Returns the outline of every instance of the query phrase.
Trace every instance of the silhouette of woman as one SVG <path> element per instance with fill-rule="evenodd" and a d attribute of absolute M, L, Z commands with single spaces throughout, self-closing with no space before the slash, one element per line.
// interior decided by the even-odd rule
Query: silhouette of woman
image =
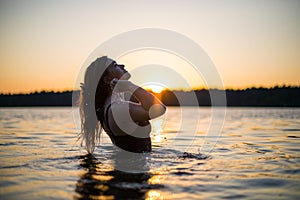
<path fill-rule="evenodd" d="M 86 70 L 84 78 L 84 82 L 81 86 L 80 102 L 81 132 L 82 142 L 84 142 L 88 152 L 93 153 L 96 144 L 100 142 L 100 135 L 103 128 L 114 145 L 126 151 L 138 153 L 151 151 L 151 141 L 150 137 L 151 127 L 149 120 L 160 116 L 164 114 L 166 110 L 165 106 L 160 100 L 150 93 L 142 88 L 127 80 L 131 77 L 130 73 L 125 70 L 125 66 L 105 56 L 95 60 Z M 125 98 L 126 94 L 130 94 L 130 98 Z"/>

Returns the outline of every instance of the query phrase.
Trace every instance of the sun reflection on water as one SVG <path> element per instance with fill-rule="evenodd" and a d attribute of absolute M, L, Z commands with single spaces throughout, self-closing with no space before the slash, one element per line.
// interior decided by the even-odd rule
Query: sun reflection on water
<path fill-rule="evenodd" d="M 161 117 L 151 120 L 152 132 L 153 135 L 157 135 L 162 132 L 165 118 L 163 117 L 165 116 L 161 116 Z"/>
<path fill-rule="evenodd" d="M 154 190 L 152 190 L 148 192 L 146 197 L 145 200 L 162 200 L 164 199 L 163 195 L 159 192 Z"/>

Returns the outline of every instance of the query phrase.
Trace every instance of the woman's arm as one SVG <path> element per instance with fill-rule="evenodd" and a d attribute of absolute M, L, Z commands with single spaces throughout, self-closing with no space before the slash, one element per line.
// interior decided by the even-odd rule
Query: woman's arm
<path fill-rule="evenodd" d="M 162 115 L 165 113 L 166 109 L 165 105 L 155 96 L 151 93 L 136 85 L 129 81 L 121 80 L 116 80 L 114 78 L 112 85 L 117 88 L 114 88 L 118 91 L 128 91 L 132 93 L 138 100 L 140 104 L 129 102 L 129 105 L 123 107 L 122 109 L 120 105 L 118 106 L 120 110 L 121 111 L 129 107 L 129 111 L 131 118 L 135 121 L 144 121 L 148 120 L 153 119 Z"/>
<path fill-rule="evenodd" d="M 140 87 L 133 85 L 131 90 L 130 90 L 133 94 L 139 101 L 143 109 L 147 111 L 150 119 L 153 119 L 162 115 L 165 113 L 166 109 L 165 105 L 155 96 L 151 93 L 147 91 Z M 134 106 L 132 106 L 132 109 L 134 109 Z"/>

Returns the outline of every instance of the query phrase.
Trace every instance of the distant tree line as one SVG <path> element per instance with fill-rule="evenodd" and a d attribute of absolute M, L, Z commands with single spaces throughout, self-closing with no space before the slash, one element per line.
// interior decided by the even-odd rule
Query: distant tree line
<path fill-rule="evenodd" d="M 272 88 L 262 88 L 264 87 L 256 88 L 250 88 L 239 90 L 231 90 L 233 89 L 221 90 L 214 89 L 208 90 L 203 89 L 201 90 L 196 90 L 187 92 L 181 91 L 163 91 L 161 95 L 161 99 L 166 105 L 175 106 L 181 105 L 194 106 L 211 106 L 213 97 L 221 99 L 222 95 L 226 95 L 226 106 L 242 106 L 273 107 L 300 107 L 300 87 L 296 86 L 295 87 L 289 86 L 276 86 Z M 213 105 L 220 106 L 224 106 L 224 102 L 215 101 Z"/>
<path fill-rule="evenodd" d="M 232 89 L 224 90 L 213 89 L 207 90 L 203 89 L 201 90 L 185 91 L 173 90 L 175 91 L 165 90 L 159 94 L 155 94 L 168 106 L 212 106 L 212 99 L 214 99 L 213 106 L 249 106 L 272 107 L 300 107 L 300 86 L 277 86 L 272 88 L 251 88 L 240 90 L 230 90 Z M 53 92 L 47 92 L 44 91 L 27 94 L 0 94 L 0 106 L 3 107 L 32 106 L 72 106 L 72 95 L 74 95 L 76 102 L 79 98 L 79 91 Z M 226 97 L 226 102 L 218 101 L 218 97 Z"/>
<path fill-rule="evenodd" d="M 9 107 L 28 106 L 71 106 L 72 104 L 72 91 L 58 92 L 49 92 L 43 91 L 41 92 L 36 92 L 28 94 L 0 94 L 0 106 L 3 107 Z M 79 91 L 75 91 L 75 94 L 77 94 L 77 99 L 79 96 Z"/>

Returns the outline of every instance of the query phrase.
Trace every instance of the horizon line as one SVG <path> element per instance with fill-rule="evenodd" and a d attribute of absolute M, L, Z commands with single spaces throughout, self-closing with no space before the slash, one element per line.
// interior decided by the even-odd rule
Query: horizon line
<path fill-rule="evenodd" d="M 286 88 L 300 88 L 300 83 L 299 85 L 295 85 L 289 84 L 291 85 L 285 84 L 275 84 L 277 85 L 269 86 L 252 86 L 240 88 L 228 87 L 223 88 L 213 87 L 209 88 L 205 87 L 194 87 L 189 89 L 185 88 L 167 88 L 163 89 L 161 93 L 165 91 L 181 91 L 186 92 L 204 90 L 215 90 L 234 91 L 239 91 L 251 89 L 267 89 Z M 58 93 L 71 92 L 78 91 L 81 89 L 56 89 L 58 90 L 52 89 L 39 89 L 41 90 L 36 89 L 38 90 L 23 92 L 0 92 L 0 95 L 28 95 L 32 94 L 49 93 Z M 150 89 L 145 89 L 148 91 L 154 92 Z"/>

